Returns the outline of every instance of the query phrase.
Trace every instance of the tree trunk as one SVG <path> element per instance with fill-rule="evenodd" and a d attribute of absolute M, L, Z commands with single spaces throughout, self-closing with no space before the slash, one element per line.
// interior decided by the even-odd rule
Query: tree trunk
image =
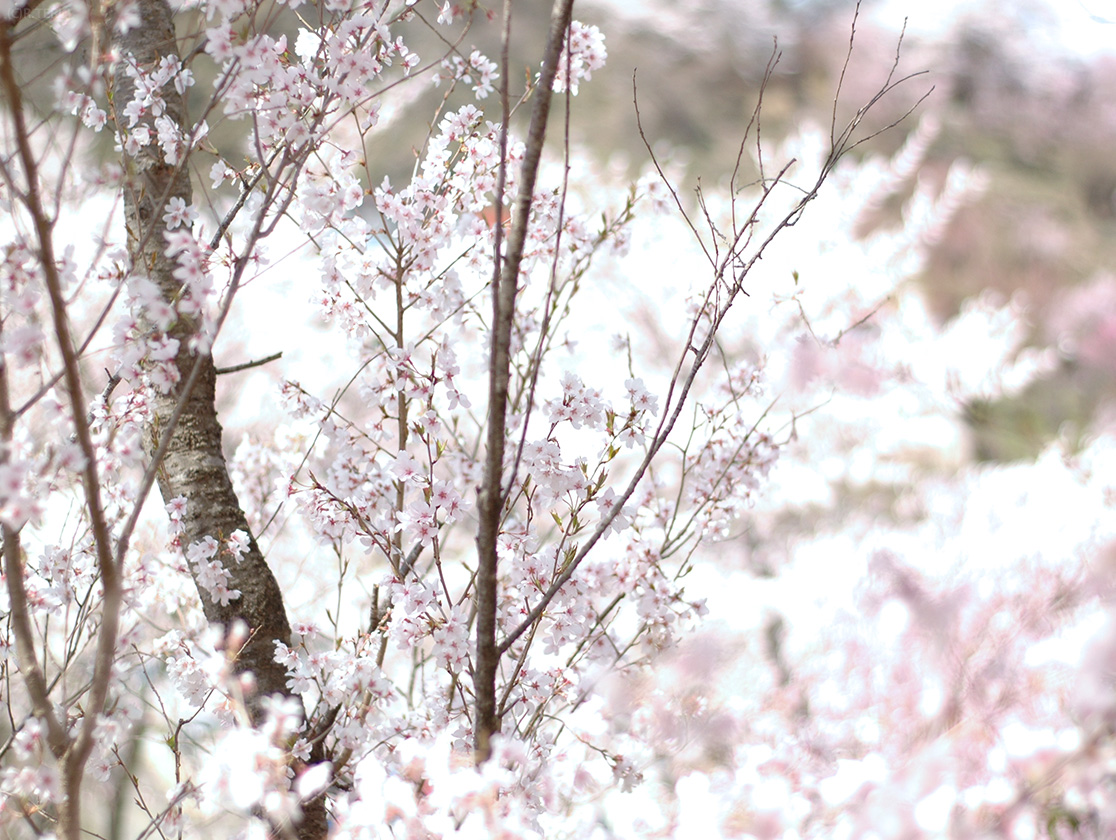
<path fill-rule="evenodd" d="M 181 377 L 171 393 L 156 395 L 144 446 L 153 457 L 180 401 L 185 401 L 156 477 L 164 503 L 181 496 L 187 500 L 183 523 L 185 546 L 209 536 L 222 544 L 235 530 L 251 533 L 232 486 L 222 448 L 222 433 L 215 407 L 215 367 L 211 354 L 192 352 L 189 341 L 197 332 L 197 320 L 180 315 L 166 334 L 180 342 L 175 361 Z M 239 564 L 227 557 L 224 565 L 232 577 L 228 588 L 240 590 L 240 597 L 223 606 L 214 602 L 204 588 L 198 587 L 207 620 L 227 628 L 242 620 L 251 634 L 234 664 L 237 673 L 251 676 L 256 686 L 245 698 L 252 722 L 259 723 L 262 698 L 275 694 L 290 696 L 284 668 L 274 660 L 276 640 L 289 644 L 291 633 L 281 591 L 253 536 Z M 186 164 L 168 165 L 159 146 L 153 142 L 133 156 L 125 154 L 124 198 L 129 250 L 133 272 L 144 272 L 160 289 L 163 299 L 174 305 L 183 284 L 172 275 L 177 263 L 166 255 L 164 211 L 171 197 L 191 203 L 192 193 Z M 110 26 L 120 58 L 112 87 L 117 121 L 124 119 L 123 109 L 133 97 L 134 81 L 125 71 L 125 61 L 133 59 L 140 68 L 151 69 L 162 57 L 178 55 L 172 14 L 165 0 L 138 0 L 142 23 L 122 33 Z M 299 838 L 320 838 L 328 833 L 323 799 L 304 805 L 304 818 L 298 830 Z M 166 101 L 166 112 L 183 130 L 189 130 L 182 98 L 169 83 L 161 92 Z"/>

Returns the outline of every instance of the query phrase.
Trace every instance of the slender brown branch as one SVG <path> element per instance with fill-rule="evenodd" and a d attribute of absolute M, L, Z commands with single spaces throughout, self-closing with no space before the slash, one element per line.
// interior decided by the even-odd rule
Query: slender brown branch
<path fill-rule="evenodd" d="M 536 89 L 506 254 L 497 256 L 497 273 L 493 287 L 493 315 L 489 370 L 488 420 L 484 474 L 479 503 L 476 641 L 474 747 L 477 760 L 484 761 L 491 753 L 491 736 L 500 729 L 497 717 L 496 674 L 501 653 L 496 644 L 497 578 L 497 544 L 502 506 L 502 482 L 506 433 L 511 341 L 520 268 L 525 244 L 534 188 L 545 139 L 553 86 L 563 45 L 571 20 L 573 0 L 555 0 L 542 67 Z M 505 36 L 510 30 L 510 0 L 505 1 Z"/>
<path fill-rule="evenodd" d="M 23 558 L 19 532 L 5 524 L 2 527 L 4 572 L 9 596 L 10 624 L 15 640 L 20 672 L 23 676 L 32 702 L 32 712 L 46 723 L 49 745 L 56 757 L 62 757 L 69 742 L 69 738 L 54 711 L 49 696 L 49 688 L 35 650 L 34 635 L 27 609 L 27 597 L 24 581 Z M 21 134 L 22 116 L 18 103 L 19 92 L 11 66 L 11 50 L 10 29 L 5 26 L 0 29 L 0 84 L 5 90 L 18 135 L 26 143 L 26 136 Z M 0 354 L 0 464 L 10 461 L 14 416 L 11 405 L 6 358 Z"/>
<path fill-rule="evenodd" d="M 642 141 L 648 150 L 652 162 L 660 179 L 667 188 L 671 195 L 675 205 L 690 229 L 706 257 L 711 263 L 715 264 L 715 259 L 710 253 L 701 235 L 696 229 L 679 196 L 677 191 L 660 164 L 643 130 L 638 102 L 638 90 L 636 72 L 633 71 L 632 81 L 633 95 L 633 106 L 637 121 L 637 126 Z"/>
<path fill-rule="evenodd" d="M 221 375 L 233 373 L 261 366 L 281 358 L 283 354 L 281 351 L 263 358 L 235 365 L 217 368 L 215 370 L 216 375 Z"/>
<path fill-rule="evenodd" d="M 859 17 L 860 7 L 860 0 L 857 0 L 854 10 L 852 22 L 850 28 L 850 35 L 845 57 L 839 76 L 834 97 L 831 118 L 830 135 L 831 147 L 837 147 L 836 127 L 838 106 L 846 75 L 854 49 L 857 22 Z"/>
<path fill-rule="evenodd" d="M 22 95 L 11 64 L 10 28 L 3 26 L 0 30 L 0 82 L 8 101 L 19 158 L 27 181 L 24 203 L 34 226 L 39 259 L 50 302 L 55 337 L 63 361 L 65 389 L 68 395 L 74 432 L 84 460 L 81 471 L 82 485 L 94 543 L 95 556 L 103 590 L 101 624 L 98 632 L 93 674 L 86 702 L 87 713 L 75 739 L 68 745 L 62 764 L 63 801 L 60 808 L 59 833 L 67 840 L 76 840 L 80 832 L 80 789 L 86 762 L 93 748 L 93 730 L 107 698 L 115 652 L 120 613 L 123 601 L 120 571 L 113 558 L 110 533 L 101 500 L 96 456 L 87 419 L 78 359 L 69 323 L 53 242 L 53 220 L 48 217 L 41 200 L 38 164 L 30 145 L 30 135 L 23 117 Z M 12 539 L 13 553 L 19 550 Z"/>
<path fill-rule="evenodd" d="M 703 316 L 700 312 L 691 323 L 689 332 L 670 382 L 664 405 L 664 415 L 641 462 L 608 513 L 601 518 L 594 530 L 524 618 L 499 644 L 498 651 L 501 655 L 540 619 L 551 602 L 609 528 L 633 494 L 678 421 L 697 377 L 714 344 L 720 326 L 738 295 L 743 292 L 742 281 L 762 257 L 770 243 L 785 229 L 794 225 L 807 206 L 816 196 L 841 157 L 858 143 L 852 142 L 852 134 L 869 111 L 883 96 L 914 75 L 895 80 L 891 75 L 835 141 L 814 183 L 784 215 L 776 221 L 768 233 L 757 245 L 749 258 L 744 260 L 740 250 L 751 240 L 751 231 L 760 210 L 776 186 L 782 184 L 790 163 L 786 164 L 775 178 L 766 183 L 749 220 L 736 230 L 727 252 L 714 267 L 714 274 L 703 302 L 707 306 L 721 287 L 731 266 L 733 272 L 726 299 L 720 303 L 701 342 L 696 342 L 697 332 Z M 668 180 L 667 185 L 683 215 L 701 246 L 705 246 L 681 204 L 673 187 Z M 644 141 L 658 171 L 665 181 L 665 176 L 645 136 Z M 684 377 L 682 370 L 691 352 L 694 356 Z M 681 387 L 675 399 L 675 389 Z"/>
<path fill-rule="evenodd" d="M 55 757 L 62 757 L 70 740 L 54 711 L 49 696 L 50 691 L 35 650 L 34 635 L 27 609 L 28 602 L 24 581 L 23 556 L 19 531 L 4 523 L 1 527 L 4 572 L 9 600 L 9 621 L 15 639 L 18 664 L 32 702 L 32 713 L 46 724 L 49 745 Z M 0 464 L 7 463 L 10 459 L 13 436 L 13 413 L 11 409 L 6 359 L 0 354 Z M 0 32 L 0 41 L 7 37 Z M 0 53 L 0 62 L 6 58 Z"/>

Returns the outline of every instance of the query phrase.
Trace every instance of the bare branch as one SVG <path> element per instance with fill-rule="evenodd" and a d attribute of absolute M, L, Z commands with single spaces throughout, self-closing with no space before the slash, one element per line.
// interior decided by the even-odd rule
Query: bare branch
<path fill-rule="evenodd" d="M 221 375 L 233 373 L 261 366 L 277 360 L 281 358 L 283 354 L 281 351 L 260 359 L 225 367 L 215 368 L 215 375 Z"/>
<path fill-rule="evenodd" d="M 511 338 L 520 267 L 525 244 L 533 193 L 545 138 L 553 85 L 572 13 L 573 0 L 555 0 L 542 68 L 535 89 L 535 96 L 506 254 L 497 254 L 493 294 L 493 318 L 489 373 L 489 397 L 484 474 L 479 503 L 477 598 L 477 660 L 474 666 L 474 685 L 476 704 L 474 749 L 478 762 L 487 759 L 491 752 L 490 738 L 499 728 L 495 679 L 501 651 L 496 647 L 497 563 L 496 547 L 501 515 Z M 510 0 L 505 1 L 505 36 L 510 32 Z"/>
<path fill-rule="evenodd" d="M 86 762 L 93 747 L 93 730 L 104 708 L 112 672 L 122 598 L 120 570 L 113 558 L 110 535 L 101 499 L 96 457 L 87 419 L 78 359 L 71 333 L 53 242 L 53 220 L 48 218 L 41 201 L 38 164 L 30 145 L 30 137 L 23 115 L 22 95 L 11 64 L 10 28 L 0 26 L 0 81 L 7 98 L 20 160 L 28 184 L 24 203 L 35 229 L 39 260 L 50 302 L 55 338 L 63 360 L 65 388 L 68 396 L 75 435 L 84 460 L 81 472 L 83 490 L 93 536 L 95 555 L 103 589 L 101 624 L 98 632 L 93 675 L 86 704 L 88 711 L 74 741 L 68 745 L 62 764 L 64 799 L 60 810 L 59 831 L 66 840 L 77 837 L 80 831 L 80 787 Z M 17 542 L 5 535 L 5 563 L 22 576 Z"/>
<path fill-rule="evenodd" d="M 703 316 L 699 313 L 692 322 L 669 385 L 663 411 L 664 415 L 649 446 L 626 487 L 578 550 L 519 624 L 499 643 L 499 653 L 503 653 L 542 617 L 547 607 L 609 528 L 633 494 L 677 423 L 699 372 L 716 340 L 718 330 L 738 295 L 743 291 L 742 282 L 777 236 L 794 223 L 816 196 L 841 157 L 860 142 L 850 143 L 853 132 L 874 105 L 903 82 L 917 74 L 893 81 L 894 69 L 880 89 L 857 113 L 854 119 L 839 136 L 834 132 L 834 143 L 814 183 L 782 217 L 778 219 L 747 260 L 743 260 L 740 249 L 750 241 L 752 228 L 760 211 L 776 186 L 781 184 L 793 161 L 786 164 L 774 179 L 763 182 L 762 194 L 755 205 L 749 220 L 735 230 L 727 252 L 717 263 L 709 253 L 648 145 L 654 164 L 670 190 L 678 207 L 710 261 L 714 263 L 714 275 L 710 282 L 702 310 L 719 294 L 730 266 L 734 267 L 733 279 L 708 326 L 704 338 L 698 343 L 697 335 Z M 684 377 L 682 371 L 691 352 L 694 356 Z M 715 239 L 717 230 L 710 227 Z"/>

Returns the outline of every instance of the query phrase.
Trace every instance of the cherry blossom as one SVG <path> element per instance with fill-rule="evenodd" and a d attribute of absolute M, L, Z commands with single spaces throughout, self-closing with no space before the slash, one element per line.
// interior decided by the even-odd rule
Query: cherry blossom
<path fill-rule="evenodd" d="M 4 532 L 0 683 L 12 728 L 0 757 L 0 832 L 65 836 L 107 830 L 84 802 L 117 801 L 143 833 L 264 837 L 311 831 L 332 837 L 875 837 L 1111 835 L 1112 700 L 1112 431 L 1101 421 L 1087 446 L 1053 445 L 1032 464 L 978 464 L 965 453 L 958 404 L 1019 393 L 1057 357 L 1034 343 L 1026 301 L 977 297 L 940 325 L 912 281 L 952 213 L 988 185 L 981 173 L 957 164 L 934 187 L 917 176 L 936 127 L 924 121 L 895 156 L 842 157 L 864 134 L 808 129 L 752 161 L 763 180 L 704 191 L 695 216 L 657 161 L 631 186 L 571 145 L 535 158 L 539 141 L 502 111 L 502 84 L 526 111 L 553 91 L 574 95 L 608 60 L 602 31 L 572 20 L 537 77 L 509 72 L 470 43 L 484 11 L 462 2 L 288 4 L 298 20 L 241 0 L 187 3 L 197 29 L 145 53 L 140 0 L 99 16 L 65 3 L 51 22 L 68 60 L 47 103 L 4 109 L 5 131 L 24 142 L 2 164 L 11 212 L 0 224 L 0 519 Z M 387 170 L 371 151 L 405 101 L 417 101 L 440 85 L 410 172 Z M 1060 334 L 1045 339 L 1101 367 L 1107 322 L 1067 299 Z M 85 171 L 99 144 L 107 127 L 118 145 L 112 171 Z M 657 317 L 615 337 L 640 294 Z M 865 226 L 874 209 L 904 205 L 897 230 Z M 0 56 L 8 72 L 16 6 L 7 4 Z M 196 442 L 220 423 L 237 436 L 202 453 Z M 315 321 L 295 328 L 282 318 L 306 308 Z M 42 113 L 46 130 L 27 130 L 22 113 Z M 210 515 L 226 489 L 237 502 Z M 163 176 L 167 190 L 136 189 Z M 174 489 L 202 475 L 203 489 Z"/>

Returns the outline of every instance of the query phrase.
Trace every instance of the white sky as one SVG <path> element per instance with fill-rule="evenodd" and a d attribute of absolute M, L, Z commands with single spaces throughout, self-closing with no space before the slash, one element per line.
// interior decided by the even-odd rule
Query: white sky
<path fill-rule="evenodd" d="M 1049 33 L 1051 40 L 1073 53 L 1087 55 L 1116 50 L 1116 0 L 1043 0 L 1058 22 L 1057 31 Z M 897 29 L 901 26 L 904 18 L 908 19 L 908 33 L 929 36 L 942 31 L 960 14 L 994 14 L 1008 4 L 985 0 L 889 0 L 873 9 L 872 15 L 876 20 Z"/>
<path fill-rule="evenodd" d="M 1051 42 L 1070 52 L 1088 56 L 1099 52 L 1116 50 L 1116 0 L 1037 0 L 1036 5 L 1048 7 L 1057 21 L 1057 31 L 1049 33 Z M 977 17 L 1002 14 L 1004 9 L 1010 9 L 1016 0 L 886 0 L 878 3 L 867 4 L 863 14 L 898 31 L 906 17 L 911 35 L 932 37 L 947 28 L 959 15 L 968 13 Z M 627 17 L 656 20 L 665 25 L 671 19 L 665 14 L 683 15 L 688 0 L 594 0 L 598 4 L 610 7 L 613 13 Z M 847 0 L 850 10 L 856 0 Z M 701 3 L 701 8 L 709 8 L 709 3 Z"/>

